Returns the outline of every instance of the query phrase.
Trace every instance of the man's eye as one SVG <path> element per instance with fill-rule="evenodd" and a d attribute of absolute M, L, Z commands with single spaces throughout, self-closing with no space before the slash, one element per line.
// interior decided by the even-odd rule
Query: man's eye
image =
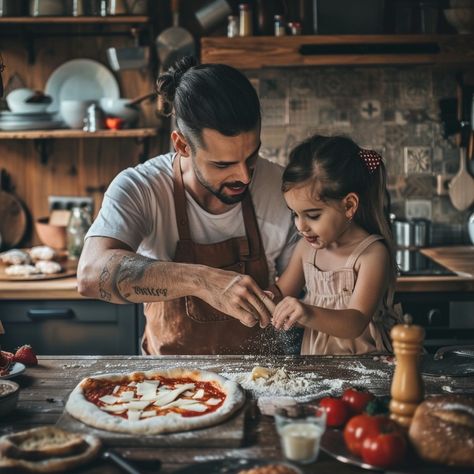
<path fill-rule="evenodd" d="M 216 168 L 223 169 L 228 168 L 229 165 L 225 164 L 218 163 L 214 163 L 214 165 Z"/>

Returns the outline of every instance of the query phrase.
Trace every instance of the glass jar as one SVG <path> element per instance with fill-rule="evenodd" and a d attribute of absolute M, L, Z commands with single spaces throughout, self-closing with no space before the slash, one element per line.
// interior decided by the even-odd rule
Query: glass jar
<path fill-rule="evenodd" d="M 243 4 L 239 4 L 239 36 L 252 36 L 253 32 L 252 11 L 249 4 L 245 3 L 241 3 Z"/>
<path fill-rule="evenodd" d="M 286 31 L 284 17 L 281 15 L 275 15 L 274 18 L 274 36 L 278 36 L 277 37 L 286 35 Z"/>
<path fill-rule="evenodd" d="M 300 22 L 296 21 L 293 21 L 288 23 L 288 27 L 290 31 L 291 35 L 301 35 L 302 33 L 302 25 Z"/>
<path fill-rule="evenodd" d="M 82 207 L 72 207 L 71 216 L 66 230 L 67 234 L 67 246 L 68 254 L 70 259 L 78 259 L 82 251 L 85 236 L 91 224 L 91 217 L 88 211 Z"/>
<path fill-rule="evenodd" d="M 239 24 L 238 17 L 234 15 L 229 15 L 228 18 L 227 37 L 231 38 L 239 36 Z"/>

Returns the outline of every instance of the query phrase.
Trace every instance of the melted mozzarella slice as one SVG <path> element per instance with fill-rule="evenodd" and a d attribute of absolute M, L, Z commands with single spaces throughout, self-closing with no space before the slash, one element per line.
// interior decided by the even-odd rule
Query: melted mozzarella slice
<path fill-rule="evenodd" d="M 194 404 L 196 403 L 196 401 L 191 399 L 178 399 L 166 405 L 160 406 L 160 409 L 165 409 L 173 407 L 177 407 L 179 408 Z"/>
<path fill-rule="evenodd" d="M 136 389 L 137 387 L 137 395 L 141 396 L 142 401 L 143 400 L 155 400 L 156 398 L 157 384 L 155 383 L 151 383 L 147 381 L 145 381 L 137 384 Z"/>
<path fill-rule="evenodd" d="M 99 408 L 102 410 L 109 412 L 117 413 L 117 414 L 125 412 L 127 408 L 126 407 L 125 405 L 106 405 Z"/>
<path fill-rule="evenodd" d="M 214 406 L 217 405 L 221 402 L 221 399 L 215 398 L 211 398 L 207 400 L 206 403 L 208 405 Z"/>
<path fill-rule="evenodd" d="M 148 418 L 157 416 L 157 413 L 153 410 L 148 410 L 150 411 L 145 411 L 141 413 L 140 417 L 143 419 L 144 418 Z"/>
<path fill-rule="evenodd" d="M 100 401 L 107 405 L 112 405 L 120 401 L 120 398 L 110 395 L 106 395 L 99 398 Z"/>
<path fill-rule="evenodd" d="M 209 408 L 207 405 L 198 403 L 193 403 L 195 404 L 190 404 L 183 407 L 183 409 L 190 411 L 200 412 L 204 412 L 205 411 Z"/>
<path fill-rule="evenodd" d="M 141 412 L 139 411 L 128 410 L 127 417 L 129 421 L 138 421 L 140 420 Z"/>
<path fill-rule="evenodd" d="M 134 392 L 132 391 L 124 391 L 126 392 L 122 392 L 122 393 L 119 400 L 122 402 L 126 402 L 131 401 L 134 399 Z"/>
<path fill-rule="evenodd" d="M 195 385 L 193 384 L 185 384 L 173 390 L 161 392 L 161 390 L 159 394 L 156 398 L 154 405 L 159 406 L 167 405 L 173 401 L 181 394 L 188 390 L 194 389 Z"/>
<path fill-rule="evenodd" d="M 198 389 L 196 393 L 193 396 L 194 399 L 198 399 L 203 398 L 205 393 L 203 389 Z"/>
<path fill-rule="evenodd" d="M 151 402 L 151 401 L 144 400 L 140 400 L 138 401 L 131 401 L 123 405 L 126 409 L 134 411 L 137 410 L 142 410 L 146 408 Z"/>

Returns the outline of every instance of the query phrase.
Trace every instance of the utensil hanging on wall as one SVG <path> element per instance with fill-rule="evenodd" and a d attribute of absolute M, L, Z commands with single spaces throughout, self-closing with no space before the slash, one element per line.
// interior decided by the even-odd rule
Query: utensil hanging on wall
<path fill-rule="evenodd" d="M 179 26 L 179 0 L 171 0 L 171 6 L 173 21 L 173 26 L 166 29 L 157 36 L 155 43 L 157 53 L 160 63 L 160 71 L 165 71 L 178 60 L 185 56 L 194 56 L 196 51 L 194 38 L 188 30 Z"/>
<path fill-rule="evenodd" d="M 470 207 L 474 202 L 474 180 L 469 173 L 466 166 L 466 147 L 461 145 L 460 152 L 460 167 L 458 172 L 450 182 L 449 185 L 449 193 L 450 199 L 454 207 L 460 211 L 463 211 Z"/>
<path fill-rule="evenodd" d="M 136 28 L 131 28 L 130 33 L 134 40 L 134 46 L 132 47 L 117 48 L 113 47 L 107 49 L 106 53 L 109 64 L 112 70 L 117 71 L 129 69 L 142 69 L 148 66 L 150 57 L 149 48 L 144 46 L 140 46 L 140 31 Z"/>
<path fill-rule="evenodd" d="M 0 233 L 2 237 L 2 243 L 3 247 L 8 248 L 14 247 L 20 243 L 24 236 L 27 228 L 27 214 L 20 200 L 10 192 L 11 188 L 10 183 L 10 179 L 5 169 L 0 170 Z"/>

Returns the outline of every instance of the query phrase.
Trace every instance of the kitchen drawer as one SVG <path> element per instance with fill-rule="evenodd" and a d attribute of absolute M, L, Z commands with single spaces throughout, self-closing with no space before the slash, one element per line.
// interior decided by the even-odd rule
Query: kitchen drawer
<path fill-rule="evenodd" d="M 137 354 L 137 305 L 118 305 L 92 300 L 56 300 L 52 301 L 44 300 L 30 300 L 26 301 L 0 301 L 0 318 L 5 329 L 5 335 L 1 336 L 0 341 L 2 348 L 11 350 L 22 344 L 31 344 L 39 355 L 108 355 Z"/>

